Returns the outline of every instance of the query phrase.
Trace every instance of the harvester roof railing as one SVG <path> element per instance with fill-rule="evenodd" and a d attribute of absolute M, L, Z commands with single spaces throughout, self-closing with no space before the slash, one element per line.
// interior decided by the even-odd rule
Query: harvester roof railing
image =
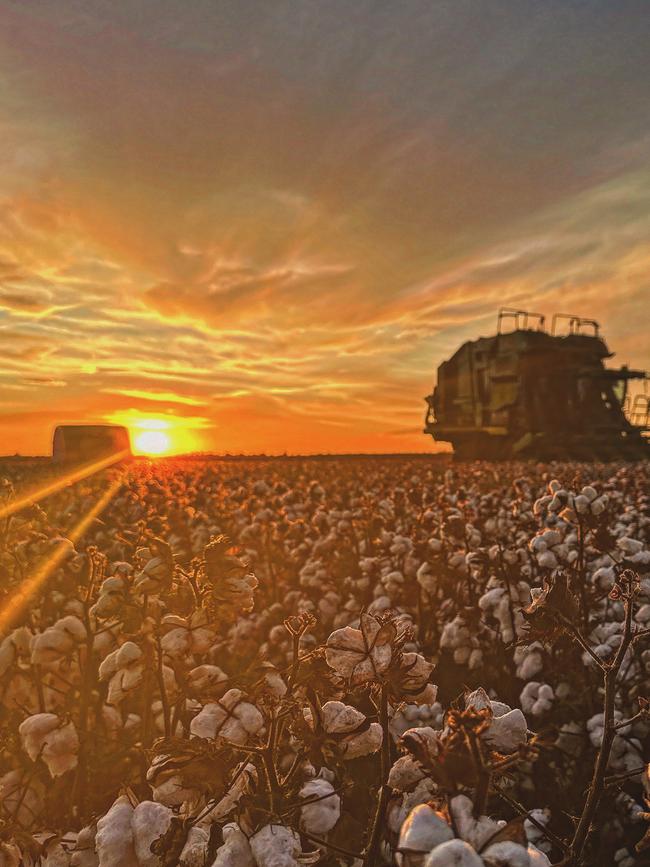
<path fill-rule="evenodd" d="M 593 329 L 593 336 L 599 337 L 599 323 L 595 320 L 578 316 L 572 314 L 558 313 L 553 315 L 551 327 L 551 334 L 556 335 L 557 324 L 559 320 L 568 320 L 569 324 L 569 335 L 581 334 L 584 327 L 588 327 Z"/>
<path fill-rule="evenodd" d="M 545 323 L 545 315 L 529 311 L 513 308 L 500 308 L 498 315 L 497 333 L 501 335 L 502 319 L 515 319 L 515 329 L 520 331 L 520 327 L 528 331 L 528 322 L 529 318 L 536 319 L 538 322 L 537 330 L 544 331 Z M 520 322 L 523 323 L 521 327 Z"/>

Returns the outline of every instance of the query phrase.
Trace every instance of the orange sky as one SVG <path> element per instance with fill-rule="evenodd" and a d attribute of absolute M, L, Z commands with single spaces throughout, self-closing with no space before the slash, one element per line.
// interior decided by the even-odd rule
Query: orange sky
<path fill-rule="evenodd" d="M 141 0 L 111 4 L 90 0 L 26 0 L 4 4 L 0 42 L 0 453 L 48 453 L 56 422 L 167 418 L 195 448 L 234 452 L 419 451 L 433 448 L 420 429 L 436 366 L 465 339 L 492 332 L 501 304 L 597 317 L 619 362 L 649 367 L 650 111 L 648 100 L 650 17 L 642 3 L 557 0 L 486 4 L 467 0 L 248 2 Z"/>

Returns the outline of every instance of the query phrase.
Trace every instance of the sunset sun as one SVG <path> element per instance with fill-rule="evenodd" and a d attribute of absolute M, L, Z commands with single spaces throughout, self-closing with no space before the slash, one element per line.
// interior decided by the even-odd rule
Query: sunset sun
<path fill-rule="evenodd" d="M 106 419 L 111 423 L 125 426 L 129 432 L 133 454 L 148 457 L 158 457 L 174 455 L 196 451 L 202 444 L 195 430 L 200 427 L 203 420 L 191 417 L 178 417 L 171 414 L 152 416 L 142 414 L 134 408 L 127 411 L 113 414 Z"/>
<path fill-rule="evenodd" d="M 171 440 L 169 436 L 166 432 L 159 430 L 146 430 L 136 434 L 133 443 L 135 451 L 141 454 L 154 456 L 167 454 L 171 449 Z"/>

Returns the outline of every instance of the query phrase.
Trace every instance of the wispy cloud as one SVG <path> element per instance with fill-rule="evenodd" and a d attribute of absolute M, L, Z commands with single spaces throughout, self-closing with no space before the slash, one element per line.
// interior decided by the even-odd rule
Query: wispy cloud
<path fill-rule="evenodd" d="M 129 389 L 109 388 L 104 390 L 106 394 L 110 394 L 121 395 L 128 398 L 133 398 L 140 402 L 149 402 L 171 404 L 181 404 L 191 406 L 205 406 L 204 402 L 200 399 L 189 396 L 167 391 L 148 391 L 144 389 Z"/>

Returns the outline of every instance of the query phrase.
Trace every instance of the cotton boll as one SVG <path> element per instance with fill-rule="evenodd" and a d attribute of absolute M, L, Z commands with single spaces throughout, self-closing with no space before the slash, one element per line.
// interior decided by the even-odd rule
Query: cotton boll
<path fill-rule="evenodd" d="M 470 843 L 478 851 L 499 830 L 499 824 L 487 816 L 474 817 L 472 801 L 466 795 L 459 795 L 450 800 L 450 809 L 458 835 L 464 840 Z"/>
<path fill-rule="evenodd" d="M 213 739 L 220 738 L 242 745 L 255 735 L 262 731 L 264 724 L 262 715 L 255 705 L 243 700 L 243 693 L 237 689 L 231 689 L 216 703 L 208 703 L 192 721 L 190 727 L 191 734 L 196 737 Z"/>
<path fill-rule="evenodd" d="M 597 498 L 598 494 L 594 487 L 590 485 L 585 485 L 580 492 L 580 495 L 586 498 L 589 503 L 593 502 Z"/>
<path fill-rule="evenodd" d="M 378 723 L 371 723 L 369 728 L 355 735 L 350 735 L 341 741 L 343 747 L 345 759 L 353 759 L 372 754 L 378 751 L 381 747 L 383 736 L 381 725 Z"/>
<path fill-rule="evenodd" d="M 97 829 L 97 825 L 93 824 L 81 829 L 77 835 L 75 844 L 70 861 L 70 867 L 99 867 L 99 858 L 95 850 L 95 840 Z"/>
<path fill-rule="evenodd" d="M 550 811 L 547 809 L 535 809 L 530 811 L 529 817 L 524 821 L 524 829 L 529 843 L 534 847 L 548 853 L 551 849 L 552 845 L 539 827 L 544 828 L 550 822 Z M 534 819 L 537 824 L 532 824 Z"/>
<path fill-rule="evenodd" d="M 443 627 L 440 643 L 441 648 L 453 651 L 454 662 L 460 665 L 467 665 L 471 670 L 480 667 L 482 660 L 482 652 L 478 640 L 470 631 L 462 616 L 458 615 Z"/>
<path fill-rule="evenodd" d="M 607 501 L 604 497 L 600 497 L 594 500 L 590 505 L 591 511 L 594 516 L 598 516 L 602 514 L 605 510 L 607 505 Z"/>
<path fill-rule="evenodd" d="M 144 678 L 144 656 L 138 645 L 131 641 L 127 641 L 104 658 L 99 668 L 99 681 L 109 681 L 107 704 L 112 705 L 118 705 L 126 698 L 141 686 Z"/>
<path fill-rule="evenodd" d="M 403 652 L 400 660 L 399 673 L 399 687 L 403 692 L 414 696 L 424 690 L 427 684 L 434 667 L 433 663 L 427 662 L 421 654 L 412 652 Z"/>
<path fill-rule="evenodd" d="M 187 676 L 187 682 L 193 696 L 197 696 L 205 698 L 218 698 L 225 692 L 225 688 L 228 678 L 221 668 L 215 665 L 205 664 L 196 667 L 190 670 Z"/>
<path fill-rule="evenodd" d="M 160 867 L 163 859 L 151 852 L 151 844 L 162 836 L 169 828 L 173 814 L 169 808 L 153 801 L 143 801 L 137 805 L 133 812 L 131 823 L 134 848 L 140 867 Z"/>
<path fill-rule="evenodd" d="M 440 813 L 427 804 L 419 804 L 408 815 L 400 830 L 396 859 L 399 866 L 405 864 L 403 855 L 409 853 L 409 867 L 415 867 L 416 861 L 413 856 L 421 855 L 420 862 L 424 862 L 424 856 L 437 846 L 453 838 L 453 831 Z"/>
<path fill-rule="evenodd" d="M 179 867 L 204 867 L 208 852 L 209 840 L 209 832 L 202 827 L 194 826 L 190 830 L 185 844 L 181 852 L 179 860 Z"/>
<path fill-rule="evenodd" d="M 534 681 L 530 681 L 524 688 L 520 696 L 521 705 L 524 711 L 538 717 L 551 709 L 555 697 L 553 690 L 548 684 L 544 684 Z"/>
<path fill-rule="evenodd" d="M 140 716 L 129 712 L 125 720 L 119 710 L 113 706 L 104 704 L 101 709 L 102 719 L 109 737 L 115 740 L 120 739 L 131 733 L 135 732 L 140 723 Z"/>
<path fill-rule="evenodd" d="M 624 537 L 618 539 L 617 546 L 626 554 L 632 555 L 638 553 L 643 550 L 643 543 L 635 539 Z"/>
<path fill-rule="evenodd" d="M 360 730 L 366 719 L 364 715 L 353 707 L 337 701 L 329 701 L 324 704 L 321 710 L 323 728 L 329 734 L 346 736 L 341 738 L 337 737 L 338 745 L 345 759 L 353 759 L 376 752 L 381 747 L 382 739 L 382 729 L 380 723 L 371 723 L 369 727 Z"/>
<path fill-rule="evenodd" d="M 637 862 L 635 857 L 630 852 L 627 848 L 624 847 L 617 850 L 614 854 L 614 860 L 617 867 L 635 867 Z"/>
<path fill-rule="evenodd" d="M 58 620 L 53 626 L 49 627 L 39 634 L 35 635 L 31 643 L 31 662 L 35 665 L 39 665 L 45 669 L 56 669 L 63 660 L 70 659 L 78 647 L 86 638 L 86 631 L 84 625 L 80 619 L 71 615 Z"/>
<path fill-rule="evenodd" d="M 173 573 L 173 562 L 168 556 L 154 556 L 148 559 L 141 572 L 136 575 L 133 586 L 136 593 L 141 594 L 154 594 L 159 593 L 164 590 L 171 581 Z M 135 554 L 144 557 L 147 553 L 151 553 L 150 549 L 140 549 Z"/>
<path fill-rule="evenodd" d="M 236 824 L 231 823 L 224 826 L 222 833 L 224 842 L 217 852 L 216 858 L 210 867 L 254 867 L 254 863 L 252 851 L 247 837 Z"/>
<path fill-rule="evenodd" d="M 530 867 L 551 867 L 551 863 L 546 854 L 538 849 L 534 845 L 529 845 L 527 850 L 528 854 Z"/>
<path fill-rule="evenodd" d="M 555 569 L 558 565 L 558 561 L 555 555 L 552 551 L 547 550 L 540 553 L 536 557 L 538 565 L 543 568 L 550 569 Z"/>
<path fill-rule="evenodd" d="M 533 507 L 533 514 L 537 516 L 545 513 L 549 505 L 553 498 L 549 494 L 539 498 L 534 502 Z"/>
<path fill-rule="evenodd" d="M 147 781 L 151 787 L 155 801 L 168 807 L 179 807 L 188 801 L 195 800 L 198 790 L 185 784 L 183 775 L 179 769 L 174 757 L 162 753 L 155 756 L 147 772 Z"/>
<path fill-rule="evenodd" d="M 509 706 L 499 702 L 491 702 L 484 689 L 479 688 L 466 696 L 465 705 L 479 710 L 489 708 L 492 714 L 492 718 L 489 726 L 483 734 L 482 739 L 493 749 L 502 753 L 512 753 L 526 743 L 528 726 L 523 713 L 518 709 L 510 710 Z"/>
<path fill-rule="evenodd" d="M 70 867 L 70 853 L 66 845 L 66 848 L 59 837 L 48 832 L 35 835 L 35 840 L 40 843 L 42 848 L 39 860 L 39 867 Z M 73 833 L 65 836 L 75 837 Z"/>
<path fill-rule="evenodd" d="M 128 588 L 127 582 L 121 576 L 110 576 L 102 582 L 97 600 L 91 611 L 97 617 L 104 619 L 115 616 L 121 609 L 124 604 L 127 600 Z"/>
<path fill-rule="evenodd" d="M 76 730 L 72 722 L 64 723 L 57 715 L 49 713 L 31 715 L 18 727 L 23 747 L 33 762 L 40 757 L 47 766 L 52 778 L 60 776 L 77 765 L 77 756 L 79 748 L 79 742 Z"/>
<path fill-rule="evenodd" d="M 302 853 L 299 835 L 293 830 L 281 825 L 266 825 L 250 838 L 250 844 L 254 859 L 257 867 L 299 867 L 298 859 Z"/>
<path fill-rule="evenodd" d="M 650 623 L 650 604 L 647 603 L 639 607 L 635 614 L 634 618 L 636 622 L 643 625 L 643 627 L 647 627 Z"/>
<path fill-rule="evenodd" d="M 44 713 L 33 715 L 24 720 L 19 727 L 19 732 L 23 747 L 32 761 L 35 761 L 38 757 L 45 739 L 59 724 L 60 720 L 56 714 Z"/>
<path fill-rule="evenodd" d="M 484 863 L 490 867 L 530 867 L 530 860 L 527 848 L 512 841 L 501 841 L 489 846 L 481 853 Z"/>
<path fill-rule="evenodd" d="M 542 645 L 537 642 L 528 646 L 519 646 L 515 648 L 514 656 L 514 660 L 517 667 L 516 674 L 519 679 L 526 681 L 530 681 L 543 670 L 544 661 Z"/>
<path fill-rule="evenodd" d="M 484 863 L 482 859 L 470 845 L 463 840 L 453 839 L 438 846 L 430 853 L 424 863 L 424 867 L 484 867 Z"/>
<path fill-rule="evenodd" d="M 2 677 L 8 670 L 14 664 L 22 657 L 29 658 L 30 651 L 30 647 L 33 637 L 32 633 L 25 627 L 19 627 L 6 636 L 0 645 L 0 677 Z"/>
<path fill-rule="evenodd" d="M 386 672 L 392 659 L 392 640 L 394 636 L 394 628 L 388 627 L 377 618 L 369 614 L 363 613 L 360 618 L 360 630 L 349 626 L 332 632 L 326 642 L 326 663 L 340 675 L 356 686 L 373 680 Z"/>
<path fill-rule="evenodd" d="M 416 575 L 416 580 L 422 589 L 429 593 L 435 593 L 438 583 L 438 579 L 431 565 L 426 561 L 419 566 Z"/>
<path fill-rule="evenodd" d="M 522 710 L 514 709 L 503 715 L 494 717 L 491 724 L 483 736 L 484 740 L 494 749 L 502 753 L 511 753 L 515 751 L 526 743 L 528 726 Z"/>
<path fill-rule="evenodd" d="M 135 852 L 131 822 L 134 810 L 127 796 L 120 796 L 106 814 L 98 820 L 95 843 L 100 867 L 140 867 Z"/>
<path fill-rule="evenodd" d="M 582 495 L 577 495 L 574 500 L 574 505 L 575 511 L 579 514 L 584 514 L 590 511 L 590 502 L 587 497 Z"/>
<path fill-rule="evenodd" d="M 300 812 L 300 827 L 309 834 L 319 835 L 327 834 L 335 826 L 341 815 L 339 794 L 335 794 L 334 786 L 326 780 L 316 778 L 305 783 L 300 790 L 300 797 L 305 801 Z M 315 799 L 315 803 L 308 803 L 311 799 Z"/>
<path fill-rule="evenodd" d="M 425 777 L 425 773 L 422 768 L 410 754 L 399 758 L 392 766 L 389 774 L 388 785 L 392 788 L 400 792 L 405 792 L 410 791 Z"/>

